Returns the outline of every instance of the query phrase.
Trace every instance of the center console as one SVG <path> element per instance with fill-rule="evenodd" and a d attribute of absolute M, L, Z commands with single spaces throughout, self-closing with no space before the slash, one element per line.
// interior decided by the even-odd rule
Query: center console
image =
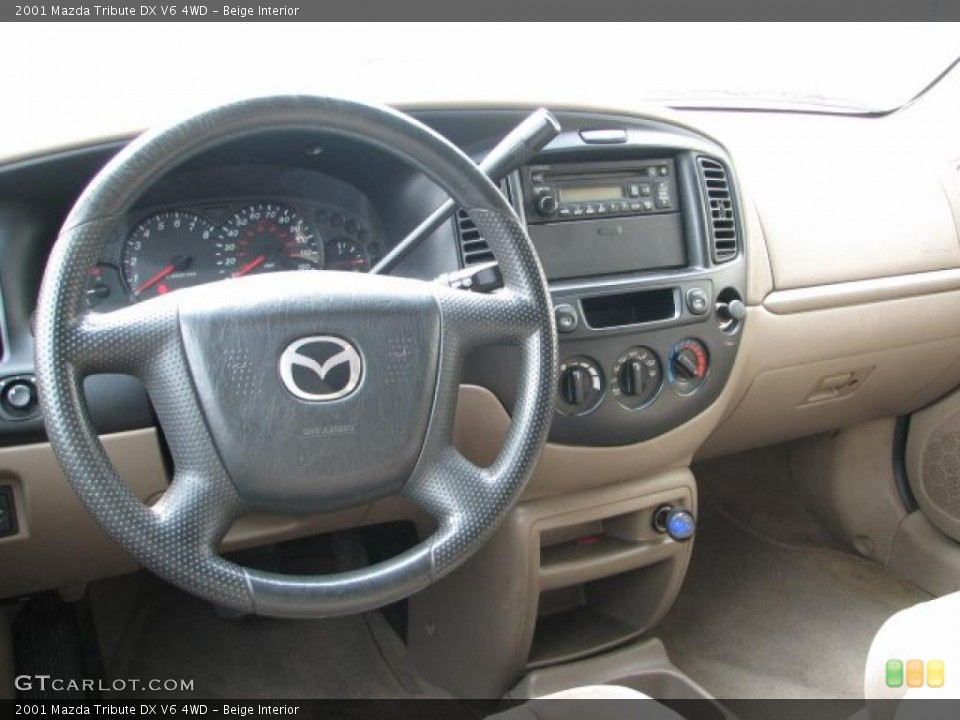
<path fill-rule="evenodd" d="M 701 134 L 663 122 L 571 112 L 560 117 L 564 131 L 535 161 L 509 177 L 505 190 L 527 228 L 549 282 L 559 339 L 557 400 L 548 445 L 534 479 L 536 486 L 508 516 L 494 537 L 463 567 L 410 601 L 408 648 L 421 670 L 435 683 L 466 697 L 498 696 L 525 676 L 536 685 L 560 668 L 614 657 L 611 651 L 647 637 L 673 604 L 688 568 L 697 511 L 697 486 L 690 469 L 676 466 L 683 452 L 656 438 L 695 418 L 717 400 L 731 374 L 745 324 L 746 271 L 744 226 L 732 164 L 724 149 Z M 496 404 L 488 391 L 510 412 L 519 372 L 514 348 L 486 348 L 470 357 L 463 382 L 480 386 L 469 396 Z M 466 456 L 483 467 L 494 458 L 509 417 L 491 414 L 482 422 L 466 411 L 459 445 Z M 460 211 L 456 223 L 463 267 L 489 262 L 493 254 L 466 212 Z M 648 687 L 660 694 L 685 693 L 670 671 L 645 674 L 671 686 Z M 604 681 L 645 675 L 618 662 L 615 672 L 597 675 Z M 649 459 L 660 447 L 675 453 L 660 466 Z M 471 648 L 469 669 L 459 670 L 464 647 Z"/>
<path fill-rule="evenodd" d="M 551 441 L 566 444 L 592 446 L 624 445 L 656 437 L 692 418 L 717 399 L 732 369 L 744 320 L 745 271 L 743 228 L 732 171 L 722 149 L 698 139 L 662 134 L 652 142 L 624 133 L 618 142 L 590 143 L 595 135 L 584 131 L 544 156 L 543 162 L 523 168 L 509 183 L 514 205 L 521 211 L 551 287 L 560 339 L 559 388 Z M 512 374 L 500 372 L 502 364 L 485 360 L 475 364 L 473 380 L 492 389 L 509 408 L 513 401 Z"/>

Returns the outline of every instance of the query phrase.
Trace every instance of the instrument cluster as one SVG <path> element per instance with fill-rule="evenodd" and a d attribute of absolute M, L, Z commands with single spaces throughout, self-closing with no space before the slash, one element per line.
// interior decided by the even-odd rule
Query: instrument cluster
<path fill-rule="evenodd" d="M 156 209 L 134 216 L 106 251 L 101 261 L 91 272 L 87 293 L 91 309 L 105 310 L 191 286 L 254 274 L 285 271 L 331 270 L 366 273 L 384 254 L 382 236 L 374 219 L 339 205 L 255 199 L 196 206 Z"/>

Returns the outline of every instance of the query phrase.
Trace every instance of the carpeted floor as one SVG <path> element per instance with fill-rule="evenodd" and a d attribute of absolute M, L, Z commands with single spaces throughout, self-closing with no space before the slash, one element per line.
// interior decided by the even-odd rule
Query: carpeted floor
<path fill-rule="evenodd" d="M 702 489 L 698 531 L 689 574 L 673 609 L 655 633 L 664 641 L 672 661 L 719 698 L 862 698 L 863 664 L 873 636 L 889 615 L 931 597 L 878 565 L 847 552 L 823 533 L 791 492 L 790 479 L 776 467 L 776 460 L 761 454 L 746 458 L 732 478 L 730 463 L 694 468 Z"/>
<path fill-rule="evenodd" d="M 211 604 L 188 595 L 144 572 L 99 582 L 91 586 L 88 598 L 105 678 L 188 679 L 195 681 L 191 696 L 210 698 L 256 698 L 391 699 L 445 697 L 444 693 L 418 679 L 407 662 L 405 648 L 381 612 L 315 621 L 295 621 L 253 617 L 223 617 Z M 266 567 L 287 573 L 321 573 L 365 563 L 365 552 L 351 535 L 341 534 L 329 537 L 302 540 L 240 553 L 238 560 L 253 567 Z"/>
<path fill-rule="evenodd" d="M 252 617 L 225 619 L 211 605 L 143 575 L 99 584 L 91 598 L 105 673 L 108 678 L 182 678 L 194 680 L 193 696 L 211 698 L 400 698 L 434 696 L 404 668 L 400 649 L 388 647 L 389 630 L 380 615 L 355 616 L 317 621 L 289 621 Z M 118 587 L 118 583 L 136 583 L 139 587 Z"/>

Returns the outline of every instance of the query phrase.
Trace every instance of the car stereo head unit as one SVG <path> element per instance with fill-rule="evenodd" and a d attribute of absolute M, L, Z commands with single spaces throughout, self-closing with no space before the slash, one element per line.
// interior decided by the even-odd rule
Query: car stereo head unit
<path fill-rule="evenodd" d="M 521 172 L 525 213 L 529 232 L 549 280 L 581 278 L 687 266 L 687 255 L 682 218 L 679 206 L 675 163 L 672 159 L 664 159 L 527 166 Z"/>
<path fill-rule="evenodd" d="M 532 224 L 537 223 L 581 220 L 598 217 L 636 215 L 676 212 L 676 185 L 673 159 L 625 161 L 585 164 L 585 163 L 531 166 L 524 168 L 522 175 L 527 221 Z"/>

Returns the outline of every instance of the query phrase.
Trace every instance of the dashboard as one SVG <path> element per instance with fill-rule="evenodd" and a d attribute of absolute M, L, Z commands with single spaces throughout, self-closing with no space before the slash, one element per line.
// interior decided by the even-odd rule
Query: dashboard
<path fill-rule="evenodd" d="M 703 411 L 720 395 L 731 372 L 742 333 L 746 275 L 744 226 L 732 164 L 724 149 L 704 135 L 665 123 L 571 112 L 559 115 L 564 130 L 535 160 L 502 180 L 501 187 L 528 228 L 549 280 L 560 332 L 560 380 L 551 440 L 569 445 L 595 447 L 624 445 L 659 436 Z M 325 272 L 366 272 L 445 198 L 438 187 L 382 150 L 338 137 L 302 132 L 266 133 L 224 145 L 191 160 L 164 176 L 120 219 L 89 277 L 86 300 L 98 314 L 191 286 L 229 281 L 245 275 L 280 272 L 317 272 L 317 292 L 322 292 Z M 20 305 L 5 324 L 11 339 L 0 380 L 0 442 L 43 436 L 36 403 L 15 404 L 32 393 L 30 341 L 18 316 L 36 300 L 31 289 L 0 276 L 8 298 L 11 286 Z M 467 213 L 461 210 L 392 271 L 397 274 L 429 280 L 496 260 Z M 132 378 L 93 377 L 86 391 L 92 412 L 105 431 L 153 424 L 150 402 Z M 427 111 L 420 116 L 478 158 L 524 116 L 518 110 L 471 113 Z M 462 381 L 489 389 L 509 412 L 514 402 L 517 372 L 513 347 L 479 349 L 468 361 Z M 51 162 L 66 171 L 75 163 L 73 189 L 63 188 L 59 213 L 65 213 L 90 174 L 116 150 L 114 146 L 81 150 L 20 168 L 20 192 L 29 187 L 30 173 Z M 44 227 L 39 213 L 17 228 L 49 243 L 56 225 Z M 49 175 L 41 171 L 37 176 L 49 198 Z"/>
<path fill-rule="evenodd" d="M 781 173 L 772 128 L 824 124 L 864 166 L 885 137 L 897 146 L 898 126 L 847 119 L 708 113 L 669 118 L 632 112 L 556 110 L 564 131 L 531 163 L 503 179 L 501 187 L 527 226 L 548 277 L 559 331 L 560 385 L 550 440 L 559 448 L 641 448 L 681 427 L 705 428 L 689 438 L 716 453 L 784 438 L 902 407 L 947 388 L 954 377 L 949 355 L 937 352 L 937 368 L 903 377 L 902 366 L 865 353 L 883 350 L 896 360 L 918 341 L 933 343 L 943 337 L 905 318 L 894 326 L 902 336 L 891 351 L 886 334 L 860 335 L 856 300 L 896 292 L 916 296 L 956 264 L 955 188 L 946 188 L 923 156 L 904 149 L 902 162 L 916 168 L 918 214 L 877 215 L 868 198 L 815 205 L 834 220 L 821 228 L 812 207 L 793 207 L 804 173 Z M 151 295 L 250 273 L 368 270 L 446 199 L 439 187 L 386 152 L 336 136 L 304 132 L 265 133 L 220 147 L 171 171 L 122 218 L 88 282 L 90 307 L 104 313 Z M 0 172 L 0 344 L 0 385 L 29 380 L 33 369 L 30 321 L 46 257 L 61 222 L 88 180 L 125 144 L 114 140 L 8 164 Z M 459 211 L 391 272 L 427 281 L 495 260 L 467 213 Z M 415 110 L 414 115 L 479 160 L 526 115 L 522 108 L 472 107 Z M 92 417 L 104 433 L 155 426 L 147 395 L 132 379 L 106 375 L 87 379 Z M 483 388 L 509 416 L 518 372 L 512 348 L 489 348 L 469 358 L 462 383 Z M 44 440 L 39 415 L 0 410 L 0 446 Z M 916 289 L 899 284 L 846 286 L 891 273 L 892 262 L 918 274 Z M 842 166 L 831 180 L 838 187 L 874 187 L 852 167 Z M 807 156 L 824 162 L 826 148 L 792 150 L 790 168 L 808 168 Z M 698 127 L 712 127 L 736 149 L 736 156 Z M 803 257 L 819 256 L 812 291 Z M 744 190 L 736 171 L 745 167 L 755 181 Z M 722 413 L 732 413 L 735 421 L 716 426 Z M 884 309 L 890 318 L 909 302 Z M 835 307 L 831 287 L 846 298 Z M 850 378 L 841 388 L 829 385 L 838 378 Z M 859 360 L 842 360 L 856 349 Z"/>

